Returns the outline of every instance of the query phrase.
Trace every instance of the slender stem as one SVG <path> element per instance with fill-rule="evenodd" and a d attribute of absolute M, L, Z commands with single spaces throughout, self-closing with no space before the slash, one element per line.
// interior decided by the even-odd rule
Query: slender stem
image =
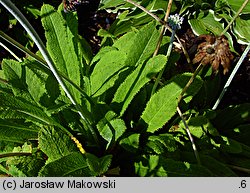
<path fill-rule="evenodd" d="M 169 0 L 167 9 L 166 14 L 164 18 L 164 22 L 165 20 L 166 24 L 169 17 L 171 11 L 173 0 Z"/>
<path fill-rule="evenodd" d="M 9 84 L 9 82 L 7 80 L 0 78 L 0 82 L 4 83 L 5 84 Z"/>
<path fill-rule="evenodd" d="M 130 0 L 123 0 L 125 1 L 132 4 L 138 8 L 142 10 L 146 13 L 152 17 L 157 21 L 161 23 L 161 24 L 165 26 L 165 30 L 166 29 L 172 33 L 172 29 L 168 26 L 166 22 L 162 20 L 154 14 L 149 11 L 140 5 L 135 2 L 134 2 Z M 191 63 L 191 61 L 189 57 L 188 53 L 184 47 L 178 36 L 175 33 L 175 38 L 176 38 L 179 44 L 180 44 L 185 56 L 186 56 L 188 63 Z M 157 47 L 154 53 L 154 56 L 157 55 L 158 52 L 160 47 L 158 46 L 160 45 L 159 42 L 161 42 L 162 36 L 160 40 L 160 37 L 157 44 Z M 169 8 L 168 10 L 170 10 Z"/>
<path fill-rule="evenodd" d="M 46 65 L 46 61 L 44 60 L 40 57 L 35 54 L 28 49 L 26 48 L 18 42 L 13 39 L 2 31 L 0 29 L 0 37 L 1 37 L 5 40 L 7 41 L 14 46 L 25 53 L 32 57 L 41 64 L 45 67 L 49 69 L 50 68 Z"/>
<path fill-rule="evenodd" d="M 241 65 L 243 61 L 250 49 L 250 44 L 248 44 L 247 48 L 245 50 L 241 56 L 241 57 L 237 63 L 233 71 L 227 81 L 223 88 L 223 89 L 214 105 L 212 109 L 215 110 L 216 110 L 222 99 L 224 95 L 231 83 L 236 73 Z M 245 0 L 241 7 L 240 8 L 229 23 L 222 33 L 221 35 L 225 34 L 226 32 L 232 24 L 242 11 L 249 1 L 250 0 Z"/>
<path fill-rule="evenodd" d="M 215 110 L 216 110 L 222 99 L 224 95 L 231 83 L 235 75 L 242 63 L 244 59 L 247 55 L 250 49 L 250 44 L 248 44 L 248 45 L 243 53 L 240 58 L 231 74 L 224 86 L 222 91 L 219 96 L 212 109 Z"/>
<path fill-rule="evenodd" d="M 19 156 L 28 156 L 32 155 L 32 153 L 24 152 L 13 152 L 9 153 L 2 153 L 0 154 L 0 158 L 8 157 Z"/>
<path fill-rule="evenodd" d="M 250 174 L 250 169 L 237 166 L 231 165 L 226 165 L 233 169 L 243 172 Z"/>
<path fill-rule="evenodd" d="M 6 46 L 2 43 L 0 41 L 0 46 L 1 46 L 13 56 L 18 62 L 22 62 L 22 60 L 18 57 L 14 54 L 16 53 L 14 53 Z"/>
<path fill-rule="evenodd" d="M 154 14 L 149 11 L 142 6 L 133 1 L 129 0 L 123 0 L 125 1 L 131 4 L 132 4 L 138 8 L 142 10 L 152 17 L 157 21 L 161 23 L 161 24 L 165 24 L 165 22 L 163 21 L 158 17 Z"/>
<path fill-rule="evenodd" d="M 153 56 L 156 56 L 158 54 L 162 40 L 166 27 L 164 24 L 161 28 L 159 39 L 155 50 Z M 164 19 L 164 23 L 168 23 L 167 22 L 171 9 L 173 0 L 170 0 L 168 3 L 168 5 L 166 13 Z M 173 35 L 173 32 L 172 33 Z"/>
<path fill-rule="evenodd" d="M 177 111 L 179 115 L 180 116 L 185 128 L 190 140 L 192 144 L 192 148 L 193 148 L 196 159 L 198 164 L 200 165 L 201 163 L 200 158 L 198 152 L 198 151 L 194 142 L 194 140 L 192 136 L 188 126 L 185 119 L 184 118 L 182 113 L 179 107 L 177 105 Z"/>
<path fill-rule="evenodd" d="M 161 78 L 166 67 L 166 64 L 163 69 L 162 69 L 157 77 L 152 89 L 151 94 L 151 96 L 154 94 L 156 90 Z M 175 33 L 175 30 L 173 30 L 172 33 L 169 46 L 168 49 L 166 57 L 167 57 L 167 62 L 169 58 L 172 50 Z"/>
<path fill-rule="evenodd" d="M 192 148 L 193 148 L 196 159 L 198 164 L 200 165 L 201 163 L 197 149 L 190 131 L 188 126 L 179 107 L 180 106 L 177 106 L 177 111 L 179 115 L 181 118 L 186 130 L 190 140 L 192 144 Z M 203 67 L 202 63 L 200 63 L 200 64 L 196 69 L 194 73 L 192 75 L 188 82 L 183 89 L 179 97 L 178 98 L 178 102 L 177 104 L 179 105 L 180 102 L 187 90 L 190 86 L 194 80 L 195 78 Z"/>
<path fill-rule="evenodd" d="M 188 82 L 183 89 L 179 97 L 178 98 L 178 105 L 179 103 L 183 97 L 183 96 L 192 83 L 195 78 L 203 67 L 202 63 L 200 63 L 198 67 L 197 67 L 195 71 L 192 75 Z"/>
<path fill-rule="evenodd" d="M 172 50 L 174 38 L 175 36 L 175 31 L 177 30 L 172 30 L 167 24 L 167 22 L 170 12 L 173 0 L 170 0 L 168 4 L 168 6 L 165 17 L 164 16 L 164 21 L 163 21 L 156 16 L 140 5 L 130 0 L 124 0 L 129 3 L 130 3 L 139 8 L 154 18 L 162 24 L 163 24 L 161 30 L 159 38 L 156 49 L 155 50 L 153 56 L 156 56 L 158 53 L 162 40 L 164 33 L 166 28 L 170 30 L 169 31 L 173 32 L 172 33 L 171 37 L 170 42 L 167 53 L 167 57 L 168 59 L 170 55 Z M 156 80 L 152 89 L 151 96 L 154 94 L 159 83 L 163 73 L 165 69 L 165 66 L 161 71 L 156 79 Z"/>
<path fill-rule="evenodd" d="M 236 19 L 245 7 L 249 1 L 250 0 L 245 0 L 241 7 L 240 8 L 229 23 L 228 24 L 226 28 L 225 28 L 221 34 L 222 35 L 224 35 L 232 24 Z"/>
<path fill-rule="evenodd" d="M 92 131 L 93 136 L 98 144 L 97 134 L 96 136 L 95 131 L 89 122 L 84 116 L 84 114 L 80 106 L 76 101 L 76 100 L 73 95 L 72 95 L 64 82 L 57 71 L 57 70 L 54 65 L 53 61 L 45 47 L 42 41 L 37 33 L 25 17 L 13 3 L 9 0 L 1 0 L 0 3 L 17 19 L 27 32 L 33 40 L 37 46 L 44 58 L 50 69 L 57 80 L 72 103 L 76 108 L 78 112 L 78 113 L 84 122 L 86 127 Z"/>

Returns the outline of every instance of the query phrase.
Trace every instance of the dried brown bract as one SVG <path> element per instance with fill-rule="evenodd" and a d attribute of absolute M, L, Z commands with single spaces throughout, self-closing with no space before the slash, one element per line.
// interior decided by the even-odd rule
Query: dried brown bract
<path fill-rule="evenodd" d="M 192 62 L 195 64 L 196 63 L 203 63 L 201 64 L 206 65 L 211 64 L 212 68 L 215 73 L 218 73 L 220 65 L 223 67 L 223 74 L 226 74 L 229 70 L 231 62 L 232 61 L 234 57 L 229 48 L 229 45 L 227 39 L 223 36 L 216 37 L 211 35 L 202 35 L 197 38 L 197 42 L 202 42 L 198 44 L 197 52 Z"/>

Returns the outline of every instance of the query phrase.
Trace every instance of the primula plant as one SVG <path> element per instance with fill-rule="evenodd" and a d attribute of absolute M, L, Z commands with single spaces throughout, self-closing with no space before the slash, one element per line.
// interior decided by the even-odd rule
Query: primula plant
<path fill-rule="evenodd" d="M 242 61 L 249 50 L 249 31 L 238 27 L 243 23 L 248 23 L 249 4 L 242 9 L 243 1 L 204 1 L 165 1 L 161 0 L 143 1 L 118 0 L 114 1 L 104 0 L 100 1 L 98 11 L 107 11 L 111 14 L 116 15 L 116 19 L 105 28 L 100 29 L 97 35 L 102 38 L 98 45 L 98 51 L 93 55 L 90 41 L 79 34 L 80 7 L 90 5 L 91 1 L 64 1 L 57 7 L 44 3 L 39 11 L 43 32 L 36 32 L 21 13 L 10 1 L 0 0 L 1 4 L 20 22 L 39 49 L 35 54 L 1 31 L 0 36 L 26 53 L 26 57 L 13 59 L 5 58 L 1 61 L 0 69 L 0 174 L 6 176 L 151 176 L 246 176 L 250 174 L 250 144 L 248 139 L 250 134 L 250 103 L 243 103 L 235 105 L 213 106 L 215 102 L 223 100 L 219 95 L 223 88 L 223 81 L 233 70 L 234 62 Z M 179 37 L 188 26 L 196 36 L 191 46 Z M 246 53 L 241 56 L 234 47 L 236 43 L 248 44 Z M 223 31 L 228 24 L 230 29 Z M 183 68 L 178 67 L 182 64 Z"/>

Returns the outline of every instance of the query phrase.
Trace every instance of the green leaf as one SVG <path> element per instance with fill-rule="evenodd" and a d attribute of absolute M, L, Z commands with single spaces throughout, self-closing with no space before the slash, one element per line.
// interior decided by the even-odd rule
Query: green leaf
<path fill-rule="evenodd" d="M 0 90 L 1 92 L 12 93 L 11 88 L 7 83 L 8 82 L 1 81 L 0 84 Z M 6 80 L 6 78 L 3 70 L 0 70 L 0 77 L 2 80 Z M 5 60 L 4 58 L 2 61 L 2 67 L 3 69 L 3 64 Z"/>
<path fill-rule="evenodd" d="M 23 143 L 29 139 L 33 139 L 37 138 L 38 132 L 38 128 L 30 126 L 27 124 L 19 122 L 15 122 L 11 120 L 4 120 L 0 119 L 0 141 L 10 141 L 14 142 Z"/>
<path fill-rule="evenodd" d="M 101 48 L 96 54 L 91 61 L 90 65 L 92 66 L 94 65 L 99 61 L 100 61 L 101 58 L 105 58 L 105 55 L 109 52 L 113 51 L 117 51 L 117 48 L 109 46 L 104 46 L 106 47 Z"/>
<path fill-rule="evenodd" d="M 232 153 L 241 153 L 242 151 L 242 147 L 240 143 L 235 140 L 229 138 L 224 136 L 221 136 L 224 142 L 220 145 L 221 150 L 225 152 Z"/>
<path fill-rule="evenodd" d="M 42 24 L 45 30 L 45 35 L 47 42 L 47 48 L 58 70 L 72 80 L 75 84 L 80 86 L 81 77 L 80 72 L 80 68 L 81 64 L 80 59 L 78 55 L 78 50 L 76 50 L 76 44 L 73 40 L 76 38 L 69 27 L 67 26 L 65 21 L 59 9 L 58 13 L 51 5 L 44 4 L 41 9 L 42 19 Z M 70 88 L 78 102 L 80 103 L 80 94 L 77 90 L 70 87 Z"/>
<path fill-rule="evenodd" d="M 215 127 L 219 130 L 225 131 L 227 130 L 231 130 L 238 126 L 239 125 L 246 123 L 250 120 L 250 103 L 244 103 L 246 104 L 235 105 L 237 106 L 232 106 L 225 108 L 226 109 L 216 111 L 216 117 L 213 119 L 211 121 Z"/>
<path fill-rule="evenodd" d="M 18 62 L 14 60 L 6 59 L 4 59 L 2 63 L 2 67 L 4 71 L 3 70 L 5 77 L 9 80 L 14 80 L 21 79 L 22 75 L 23 66 Z M 24 83 L 23 81 L 22 83 Z"/>
<path fill-rule="evenodd" d="M 13 92 L 16 96 L 26 94 L 27 90 L 27 86 L 25 81 L 25 77 L 23 76 L 24 70 L 24 66 L 20 65 L 21 64 L 16 61 L 12 60 L 8 60 L 4 59 L 2 63 L 2 68 L 6 79 L 8 80 L 12 87 L 11 88 Z"/>
<path fill-rule="evenodd" d="M 89 65 L 93 57 L 93 53 L 92 52 L 91 47 L 85 39 L 80 36 L 79 37 L 80 50 L 78 51 L 80 51 L 79 55 L 83 55 L 82 56 L 84 59 L 87 65 Z"/>
<path fill-rule="evenodd" d="M 71 140 L 69 136 L 62 132 L 62 131 L 51 126 L 44 126 L 45 127 L 42 127 L 40 133 L 39 131 L 38 143 L 39 141 L 39 146 L 44 153 L 48 156 L 48 162 L 51 162 L 69 154 L 73 152 L 74 151 L 78 151 L 75 144 L 74 144 L 73 140 Z"/>
<path fill-rule="evenodd" d="M 189 22 L 190 24 L 192 29 L 196 35 L 207 34 L 212 33 L 215 35 L 219 35 L 223 32 L 224 28 L 223 24 L 218 21 L 215 20 L 214 13 L 211 9 L 208 14 L 206 14 L 203 12 L 199 13 L 198 17 L 194 19 L 190 19 Z"/>
<path fill-rule="evenodd" d="M 135 153 L 138 151 L 139 147 L 139 140 L 140 134 L 134 133 L 133 134 L 129 134 L 128 136 L 123 138 L 120 142 L 120 145 L 125 149 L 130 152 Z"/>
<path fill-rule="evenodd" d="M 127 120 L 131 120 L 131 124 L 133 122 L 138 122 L 139 118 L 140 118 L 141 114 L 145 108 L 146 104 L 148 101 L 148 96 L 150 92 L 150 89 L 152 84 L 145 85 L 134 97 L 131 103 L 128 107 L 126 111 L 127 112 L 129 112 L 126 115 Z M 116 107 L 112 108 L 115 109 L 115 108 Z"/>
<path fill-rule="evenodd" d="M 163 176 L 174 177 L 189 177 L 208 176 L 206 177 L 212 176 L 212 173 L 207 169 L 205 167 L 194 164 L 191 164 L 187 162 L 182 162 L 173 160 L 162 156 L 154 155 L 145 155 L 141 157 L 141 160 L 135 163 L 135 171 L 137 175 L 143 177 L 147 177 L 152 176 L 150 177 L 156 176 L 165 177 Z"/>
<path fill-rule="evenodd" d="M 159 32 L 156 28 L 156 25 L 154 21 L 153 21 L 144 26 L 137 32 L 130 32 L 123 36 L 114 43 L 113 47 L 115 47 L 119 50 L 124 52 L 127 56 L 125 63 L 126 64 L 130 66 L 137 66 L 145 61 L 151 57 L 156 47 L 159 37 Z"/>
<path fill-rule="evenodd" d="M 14 147 L 12 151 L 11 152 L 7 152 L 5 151 L 4 153 L 0 153 L 0 158 L 4 158 L 8 157 L 7 158 L 6 164 L 7 164 L 11 165 L 16 163 L 19 158 L 17 157 L 22 156 L 30 156 L 31 154 L 32 149 L 31 145 L 28 145 L 27 143 L 23 143 L 25 144 L 21 147 L 19 145 L 18 147 Z"/>
<path fill-rule="evenodd" d="M 129 9 L 130 14 L 125 18 L 121 18 L 119 14 L 118 21 L 114 21 L 118 23 L 122 23 L 122 28 L 126 28 L 128 29 L 134 26 L 140 25 L 144 24 L 142 22 L 146 16 L 148 18 L 152 21 L 153 18 L 143 11 L 130 3 L 120 0 L 112 0 L 114 1 L 106 0 L 102 0 L 100 3 L 100 9 L 105 9 L 112 8 L 109 10 L 115 13 L 119 11 L 120 10 L 124 10 Z M 165 10 L 167 10 L 167 4 L 165 0 L 142 0 L 144 1 L 139 0 L 135 0 L 135 2 L 139 4 L 151 12 L 157 12 L 158 17 L 162 17 L 158 15 L 161 13 L 164 13 Z M 171 8 L 171 12 L 175 11 L 176 7 L 175 2 L 173 2 Z M 121 30 L 119 25 L 115 29 Z M 127 23 L 126 21 L 130 20 Z"/>
<path fill-rule="evenodd" d="M 127 76 L 123 75 L 122 77 L 122 73 L 132 69 L 142 63 L 150 57 L 153 53 L 155 49 L 158 39 L 159 33 L 155 26 L 155 22 L 151 22 L 142 28 L 137 32 L 130 32 L 123 36 L 119 39 L 113 44 L 112 48 L 109 47 L 104 50 L 96 57 L 92 60 L 97 61 L 100 57 L 100 59 L 95 66 L 93 71 L 90 77 L 92 95 L 95 97 L 100 95 L 115 85 L 116 82 L 119 78 L 119 83 Z"/>
<path fill-rule="evenodd" d="M 150 136 L 146 145 L 146 148 L 150 149 L 154 152 L 158 154 L 160 154 L 170 152 L 175 152 L 173 151 L 177 150 L 177 146 L 175 142 L 174 136 L 170 134 L 161 134 L 157 136 Z"/>
<path fill-rule="evenodd" d="M 100 3 L 100 9 L 104 9 L 109 8 L 116 7 L 118 6 L 127 3 L 123 0 L 101 0 Z"/>
<path fill-rule="evenodd" d="M 40 67 L 38 62 L 33 60 L 25 60 L 24 62 L 20 63 L 10 60 L 3 60 L 3 69 L 7 79 L 11 85 L 12 90 L 15 96 L 19 96 L 24 98 L 32 103 L 45 106 L 49 106 L 52 105 L 60 93 L 57 81 L 54 77 L 52 77 L 48 69 L 38 68 Z"/>
<path fill-rule="evenodd" d="M 109 89 L 114 86 L 115 82 L 119 77 L 120 73 L 127 69 L 126 65 L 124 63 L 126 57 L 125 53 L 118 51 L 111 51 L 106 53 L 105 53 L 100 60 L 96 65 L 90 77 L 91 87 L 91 92 L 94 97 L 98 96 L 102 94 Z"/>
<path fill-rule="evenodd" d="M 60 96 L 61 92 L 59 85 L 59 84 L 56 79 L 51 72 L 51 71 L 46 68 L 42 66 L 36 61 L 32 59 L 33 60 L 26 60 L 24 61 L 26 77 L 26 83 L 28 87 L 28 91 L 36 102 L 45 107 L 50 108 L 55 103 L 56 99 Z"/>
<path fill-rule="evenodd" d="M 10 165 L 8 169 L 8 174 L 13 177 L 28 177 L 14 165 Z"/>
<path fill-rule="evenodd" d="M 93 176 L 93 175 L 88 166 L 85 156 L 78 152 L 74 152 L 59 158 L 61 159 L 54 160 L 54 161 L 47 164 L 40 170 L 39 175 L 39 176 L 44 177 L 84 177 Z"/>
<path fill-rule="evenodd" d="M 209 139 L 211 140 L 211 144 L 212 144 L 216 147 L 220 149 L 222 151 L 227 153 L 238 154 L 243 153 L 243 147 L 241 143 L 228 137 L 224 136 L 220 136 L 220 138 L 214 139 Z"/>
<path fill-rule="evenodd" d="M 213 174 L 213 176 L 222 177 L 235 177 L 237 176 L 226 164 L 221 161 L 217 160 L 214 158 L 208 155 L 204 155 L 200 153 L 201 154 L 199 154 L 202 166 L 203 166 L 210 170 Z M 193 152 L 182 152 L 181 157 L 186 160 L 192 162 L 190 163 L 195 163 L 197 162 Z"/>
<path fill-rule="evenodd" d="M 11 175 L 7 169 L 2 165 L 0 163 L 0 172 L 1 170 L 0 174 L 1 173 L 0 175 L 2 178 L 3 174 L 2 176 L 3 173 L 9 176 L 11 176 Z"/>
<path fill-rule="evenodd" d="M 42 96 L 46 94 L 45 84 L 46 78 L 44 77 L 38 76 L 43 74 L 38 74 L 32 70 L 28 68 L 26 68 L 26 82 L 28 86 L 28 90 L 31 95 L 36 102 L 38 103 L 42 102 L 40 100 Z"/>
<path fill-rule="evenodd" d="M 228 167 L 222 162 L 218 161 L 215 159 L 209 156 L 205 156 L 201 155 L 200 158 L 203 166 L 204 166 L 210 170 L 211 172 L 215 174 L 215 176 L 222 177 L 237 177 L 236 173 L 235 173 Z"/>
<path fill-rule="evenodd" d="M 79 35 L 78 30 L 79 26 L 78 25 L 78 16 L 76 12 L 67 12 L 69 13 L 64 13 L 62 14 L 64 17 L 66 21 L 67 25 L 67 30 L 70 35 L 71 33 L 75 36 L 74 37 L 72 40 L 74 44 L 75 48 L 76 54 L 78 54 L 78 58 L 84 58 L 85 62 L 85 64 L 89 64 L 93 56 L 90 45 L 88 43 L 84 38 Z M 62 4 L 60 4 L 58 12 L 59 11 L 63 12 L 61 11 L 64 9 Z"/>
<path fill-rule="evenodd" d="M 1 108 L 0 111 L 0 118 L 7 118 L 16 119 L 25 118 L 25 119 L 39 123 L 55 125 L 59 125 L 59 124 L 46 114 L 45 110 L 27 101 L 23 98 L 19 97 L 15 97 L 12 95 L 7 94 L 3 93 L 0 93 L 0 101 L 1 107 L 5 109 L 1 111 Z"/>
<path fill-rule="evenodd" d="M 17 166 L 21 172 L 22 171 L 26 176 L 33 177 L 38 176 L 38 173 L 43 166 L 44 166 L 45 162 L 44 158 L 44 154 L 41 153 L 43 152 L 36 151 L 38 152 L 34 152 L 31 156 L 21 157 L 19 159 L 19 164 L 18 162 Z"/>
<path fill-rule="evenodd" d="M 195 117 L 191 117 L 188 121 L 188 126 L 191 134 L 194 136 L 198 138 L 202 138 L 204 136 L 208 133 L 214 136 L 219 136 L 219 132 L 213 126 L 208 119 L 204 116 L 199 116 Z M 179 126 L 180 128 L 181 129 L 177 130 L 181 132 L 187 136 L 185 127 L 182 121 Z"/>
<path fill-rule="evenodd" d="M 156 131 L 163 126 L 166 122 L 170 120 L 172 116 L 176 113 L 177 105 L 177 99 L 181 93 L 186 84 L 189 80 L 191 76 L 191 74 L 184 74 L 182 75 L 178 75 L 169 81 L 169 83 L 152 96 L 145 109 L 141 117 L 141 120 L 143 124 L 147 127 L 147 131 L 152 133 Z M 198 77 L 196 77 L 194 81 L 191 85 L 187 91 L 186 95 L 184 97 L 185 102 L 189 102 L 194 95 L 198 92 L 202 85 L 202 80 Z"/>
<path fill-rule="evenodd" d="M 134 97 L 146 83 L 148 83 L 151 79 L 154 76 L 163 68 L 167 61 L 166 57 L 162 55 L 158 55 L 158 56 L 152 58 L 146 63 L 141 63 L 125 80 L 117 90 L 114 96 L 112 103 L 114 103 L 114 107 L 116 108 L 120 106 L 121 106 L 120 115 L 121 117 Z"/>
<path fill-rule="evenodd" d="M 237 12 L 245 1 L 246 0 L 236 0 L 238 1 L 232 0 L 225 0 L 235 12 Z M 250 13 L 250 4 L 248 3 L 242 11 L 241 13 L 246 14 Z"/>
<path fill-rule="evenodd" d="M 107 155 L 100 158 L 99 158 L 92 154 L 88 153 L 86 155 L 87 160 L 86 158 L 86 160 L 90 169 L 95 175 L 96 176 L 100 176 L 104 174 L 106 172 L 107 172 L 111 164 L 112 159 L 112 155 Z"/>
<path fill-rule="evenodd" d="M 97 124 L 97 128 L 100 134 L 108 143 L 106 147 L 107 148 L 118 140 L 126 130 L 127 129 L 125 124 L 123 120 L 122 119 L 114 118 L 116 115 L 116 114 L 112 112 L 108 112 L 102 120 Z"/>
<path fill-rule="evenodd" d="M 221 77 L 222 78 L 219 74 L 215 75 L 212 75 L 212 70 L 213 69 L 209 68 L 209 73 L 207 73 L 206 77 L 202 78 L 204 82 L 202 87 L 195 97 L 194 96 L 193 103 L 194 105 L 200 107 L 202 106 L 202 108 L 208 108 L 212 106 L 214 102 L 217 98 L 216 98 L 219 94 L 221 91 L 221 86 L 220 86 L 222 83 Z M 213 79 L 211 79 L 211 75 L 214 76 Z M 211 74 L 210 72 L 211 70 Z"/>
<path fill-rule="evenodd" d="M 240 17 L 236 18 L 234 28 L 233 26 L 233 31 L 235 34 L 237 38 L 237 41 L 240 43 L 245 44 L 249 44 L 250 42 L 250 20 L 249 15 L 248 17 L 244 19 L 245 18 Z"/>
<path fill-rule="evenodd" d="M 246 158 L 250 158 L 250 146 L 248 146 L 239 142 L 237 142 L 241 145 L 242 151 L 240 154 L 237 155 L 248 157 Z"/>
<path fill-rule="evenodd" d="M 155 0 L 151 1 L 145 1 L 148 2 L 147 10 L 149 10 L 153 12 L 155 11 L 159 11 L 160 10 L 165 12 L 166 9 L 167 11 L 167 6 L 168 6 L 165 0 Z M 174 1 L 173 2 L 171 8 L 171 12 L 174 12 L 177 8 Z"/>
<path fill-rule="evenodd" d="M 22 8 L 25 8 L 23 9 L 30 13 L 36 18 L 34 19 L 38 19 L 38 18 L 40 15 L 40 11 L 35 5 L 29 4 L 29 6 L 28 4 L 26 8 L 26 6 Z"/>
<path fill-rule="evenodd" d="M 237 167 L 245 168 L 249 170 L 250 170 L 250 159 L 248 158 L 240 157 L 237 155 L 235 156 L 230 157 L 230 165 L 239 166 Z"/>
<path fill-rule="evenodd" d="M 19 146 L 14 148 L 12 153 L 9 154 L 13 154 L 14 157 L 9 157 L 7 161 L 6 162 L 6 167 L 8 168 L 12 166 L 15 166 L 16 170 L 17 168 L 19 173 L 20 172 L 24 174 L 26 176 L 32 177 L 37 176 L 39 171 L 45 163 L 44 155 L 41 151 L 37 151 L 37 148 L 33 149 L 35 148 L 32 149 L 32 146 L 26 143 L 21 147 Z M 10 175 L 12 175 L 7 171 L 4 172 Z M 26 153 L 26 157 L 25 155 Z"/>
<path fill-rule="evenodd" d="M 242 143 L 246 145 L 250 146 L 250 142 L 249 138 L 250 134 L 250 124 L 243 124 L 245 125 L 240 125 L 236 127 L 232 130 L 228 130 L 222 133 L 229 137 Z"/>

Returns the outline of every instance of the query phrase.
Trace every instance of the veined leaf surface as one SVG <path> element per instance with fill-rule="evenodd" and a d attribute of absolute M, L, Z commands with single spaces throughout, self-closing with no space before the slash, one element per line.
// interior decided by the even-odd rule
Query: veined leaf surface
<path fill-rule="evenodd" d="M 0 141 L 9 141 L 14 142 L 23 143 L 29 139 L 33 139 L 37 138 L 38 132 L 38 128 L 33 127 L 33 128 L 28 126 L 27 124 L 15 123 L 13 122 L 15 121 L 8 120 L 4 120 L 0 119 Z"/>
<path fill-rule="evenodd" d="M 151 57 L 156 47 L 158 40 L 159 36 L 159 32 L 156 28 L 156 25 L 154 21 L 146 25 L 137 32 L 129 32 L 114 43 L 113 47 L 115 47 L 119 50 L 124 52 L 127 56 L 125 63 L 127 65 L 132 66 L 136 66 L 143 62 Z"/>
<path fill-rule="evenodd" d="M 126 57 L 125 53 L 115 50 L 117 51 L 111 51 L 107 53 L 105 53 L 98 63 L 96 65 L 90 77 L 92 95 L 97 96 L 101 95 L 102 94 L 107 90 L 113 86 L 118 78 L 120 73 L 128 68 L 124 63 Z"/>
<path fill-rule="evenodd" d="M 42 18 L 42 23 L 45 30 L 45 34 L 47 41 L 47 48 L 58 70 L 71 79 L 76 85 L 80 85 L 81 76 L 80 73 L 80 60 L 77 54 L 78 52 L 75 47 L 73 40 L 75 37 L 73 33 L 69 29 L 63 17 L 60 12 L 60 9 L 58 12 L 51 6 L 46 4 L 43 5 L 41 10 Z M 78 102 L 80 102 L 80 93 L 76 90 L 70 87 L 71 91 L 72 91 Z"/>
<path fill-rule="evenodd" d="M 49 157 L 48 162 L 50 162 L 60 158 L 69 154 L 73 152 L 74 151 L 78 151 L 75 144 L 74 143 L 70 138 L 70 137 L 58 129 L 56 129 L 52 126 L 47 126 L 49 127 L 44 127 L 40 130 L 38 141 L 39 139 L 39 146 L 44 153 Z"/>
<path fill-rule="evenodd" d="M 85 176 L 85 177 L 89 176 L 93 176 L 88 166 L 88 164 L 84 155 L 79 152 L 74 152 L 59 158 L 61 159 L 54 160 L 54 161 L 47 164 L 40 170 L 39 175 L 39 176 L 48 177 L 56 177 L 54 176 L 61 177 L 67 177 L 71 176 L 76 177 L 81 177 Z"/>
<path fill-rule="evenodd" d="M 210 171 L 206 168 L 202 166 L 194 164 L 191 164 L 187 162 L 176 161 L 172 159 L 170 159 L 160 155 L 145 155 L 141 157 L 141 161 L 135 163 L 135 167 L 136 173 L 139 176 L 144 177 L 157 176 L 162 177 L 166 176 L 171 177 L 192 177 L 205 176 L 210 177 L 208 176 L 213 176 L 212 172 Z"/>
<path fill-rule="evenodd" d="M 50 125 L 57 125 L 59 124 L 55 121 L 41 108 L 20 97 L 16 97 L 12 95 L 3 93 L 0 93 L 0 99 L 1 107 L 5 108 L 3 109 L 5 110 L 0 111 L 0 117 L 2 118 L 6 118 L 17 119 L 24 118 L 28 120 Z"/>
<path fill-rule="evenodd" d="M 121 115 L 123 114 L 132 100 L 133 98 L 145 84 L 151 80 L 151 78 L 163 68 L 167 61 L 166 57 L 162 55 L 159 55 L 155 57 L 150 59 L 145 65 L 145 63 L 141 63 L 125 80 L 117 90 L 115 94 L 114 98 L 112 102 L 116 105 L 116 107 L 120 105 L 122 103 L 120 114 Z"/>
<path fill-rule="evenodd" d="M 191 76 L 192 75 L 188 73 L 186 74 L 178 75 L 172 79 L 170 80 L 169 84 L 168 84 L 162 88 L 156 93 L 155 93 L 147 104 L 147 105 L 141 117 L 141 121 L 146 124 L 148 133 L 149 132 L 154 132 L 160 128 L 176 113 L 177 105 L 177 99 L 181 93 L 186 84 L 189 80 Z M 189 102 L 191 99 L 198 91 L 202 85 L 202 80 L 199 78 L 197 76 L 187 91 L 186 95 L 186 99 L 185 102 Z"/>
<path fill-rule="evenodd" d="M 98 55 L 98 59 L 100 59 L 95 66 L 93 71 L 90 77 L 92 94 L 96 97 L 102 94 L 113 86 L 114 86 L 117 79 L 120 78 L 122 72 L 132 69 L 137 66 L 144 62 L 152 56 L 156 46 L 158 40 L 159 34 L 155 22 L 152 22 L 147 25 L 136 32 L 130 32 L 123 36 L 119 39 L 113 44 L 112 48 L 108 48 L 109 52 L 104 52 L 100 55 Z M 92 60 L 97 61 L 97 57 Z M 119 79 L 120 82 L 123 81 Z M 123 79 L 126 77 L 122 77 Z"/>

